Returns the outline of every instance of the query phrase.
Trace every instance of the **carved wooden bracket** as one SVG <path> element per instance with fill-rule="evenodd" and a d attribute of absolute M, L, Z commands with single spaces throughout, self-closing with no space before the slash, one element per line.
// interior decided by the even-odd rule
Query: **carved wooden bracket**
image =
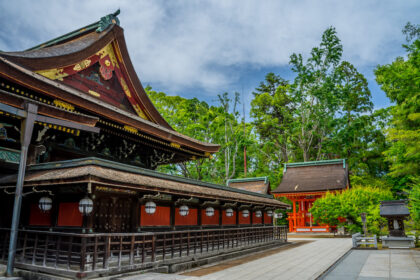
<path fill-rule="evenodd" d="M 218 200 L 214 200 L 216 201 L 207 201 L 203 202 L 200 206 L 204 208 L 204 207 L 213 206 L 218 206 L 220 205 L 220 201 Z"/>
<path fill-rule="evenodd" d="M 172 199 L 172 195 L 166 194 L 162 194 L 158 192 L 156 195 L 148 194 L 142 196 L 139 200 L 142 203 L 148 201 L 171 201 Z"/>
<path fill-rule="evenodd" d="M 178 199 L 175 203 L 176 206 L 185 204 L 188 205 L 195 204 L 199 204 L 199 200 L 200 199 L 191 197 L 188 199 L 182 198 Z"/>
<path fill-rule="evenodd" d="M 239 205 L 238 204 L 237 202 L 233 203 L 226 203 L 221 206 L 224 208 L 235 208 Z"/>

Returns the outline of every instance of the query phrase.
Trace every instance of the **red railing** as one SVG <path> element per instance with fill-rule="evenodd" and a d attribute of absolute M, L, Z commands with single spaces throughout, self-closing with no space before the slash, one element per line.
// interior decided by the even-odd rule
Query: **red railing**
<path fill-rule="evenodd" d="M 108 233 L 86 234 L 26 230 L 20 230 L 15 262 L 16 266 L 30 270 L 44 271 L 50 273 L 77 277 L 96 276 L 131 270 L 138 270 L 171 260 L 211 253 L 233 250 L 275 241 L 287 242 L 287 228 L 283 226 L 263 226 L 261 227 L 175 231 L 147 233 Z M 7 257 L 9 234 L 9 229 L 0 229 L 0 261 L 7 262 Z"/>

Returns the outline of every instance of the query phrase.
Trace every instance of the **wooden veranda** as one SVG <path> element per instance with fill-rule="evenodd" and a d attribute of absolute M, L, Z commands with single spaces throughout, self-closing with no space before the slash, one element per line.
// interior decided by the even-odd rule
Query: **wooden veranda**
<path fill-rule="evenodd" d="M 125 233 L 108 233 L 86 234 L 28 230 L 20 230 L 19 235 L 15 263 L 18 268 L 58 275 L 80 278 L 90 278 L 107 275 L 117 274 L 135 270 L 139 270 L 175 262 L 182 261 L 207 255 L 214 253 L 218 254 L 241 248 L 242 249 L 260 244 L 275 242 L 287 242 L 287 228 L 283 226 L 264 226 L 258 227 L 192 230 L 159 232 Z M 6 262 L 10 230 L 2 228 L 0 232 L 0 253 L 0 262 Z"/>

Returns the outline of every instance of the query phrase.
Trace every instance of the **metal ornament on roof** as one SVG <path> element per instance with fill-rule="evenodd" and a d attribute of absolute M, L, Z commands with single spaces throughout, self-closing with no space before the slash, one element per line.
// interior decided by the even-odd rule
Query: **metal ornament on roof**
<path fill-rule="evenodd" d="M 82 215 L 89 215 L 93 210 L 93 202 L 90 198 L 86 196 L 86 197 L 80 200 L 79 205 L 79 210 Z"/>
<path fill-rule="evenodd" d="M 146 213 L 151 215 L 155 213 L 156 211 L 156 203 L 152 201 L 148 201 L 145 205 L 145 211 Z"/>
<path fill-rule="evenodd" d="M 206 215 L 206 216 L 210 217 L 214 216 L 215 211 L 213 207 L 207 207 L 205 211 Z"/>
<path fill-rule="evenodd" d="M 49 197 L 41 197 L 39 201 L 39 208 L 42 212 L 46 212 L 50 210 L 51 210 L 52 206 L 52 199 Z"/>
<path fill-rule="evenodd" d="M 245 219 L 246 218 L 249 216 L 249 211 L 250 210 L 246 209 L 242 211 L 242 215 Z"/>
<path fill-rule="evenodd" d="M 227 208 L 229 209 L 226 209 L 225 213 L 227 217 L 232 217 L 234 213 L 234 212 L 232 208 Z"/>
<path fill-rule="evenodd" d="M 255 212 L 256 217 L 259 218 L 262 216 L 262 211 L 258 210 Z"/>
<path fill-rule="evenodd" d="M 189 207 L 187 205 L 183 205 L 179 207 L 179 214 L 182 216 L 187 216 L 189 213 Z"/>

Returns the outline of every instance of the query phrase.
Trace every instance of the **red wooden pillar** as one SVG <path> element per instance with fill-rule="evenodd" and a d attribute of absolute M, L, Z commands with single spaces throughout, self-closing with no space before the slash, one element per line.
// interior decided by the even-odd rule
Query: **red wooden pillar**
<path fill-rule="evenodd" d="M 295 200 L 291 201 L 293 202 L 293 227 L 291 231 L 296 232 L 296 224 L 297 226 L 296 222 L 297 224 L 296 215 L 296 202 Z"/>

